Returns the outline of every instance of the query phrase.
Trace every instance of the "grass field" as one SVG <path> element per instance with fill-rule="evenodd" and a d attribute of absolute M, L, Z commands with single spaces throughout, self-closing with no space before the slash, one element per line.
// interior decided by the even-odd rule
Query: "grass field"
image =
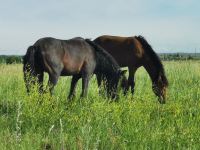
<path fill-rule="evenodd" d="M 70 77 L 61 77 L 55 89 L 55 93 L 52 98 L 47 94 L 42 96 L 34 92 L 28 96 L 26 93 L 23 80 L 22 65 L 0 65 L 0 149 L 25 149 L 29 150 L 44 149 L 128 149 L 200 149 L 200 61 L 180 61 L 172 62 L 164 62 L 167 76 L 169 80 L 169 87 L 167 101 L 165 105 L 159 104 L 151 88 L 151 82 L 148 75 L 142 67 L 136 74 L 136 82 L 135 93 L 133 98 L 130 93 L 125 97 L 121 93 L 119 102 L 110 102 L 104 96 L 99 96 L 95 78 L 92 78 L 89 87 L 89 94 L 87 99 L 79 99 L 81 89 L 80 82 L 77 91 L 77 98 L 71 103 L 67 103 L 66 98 L 69 91 Z"/>

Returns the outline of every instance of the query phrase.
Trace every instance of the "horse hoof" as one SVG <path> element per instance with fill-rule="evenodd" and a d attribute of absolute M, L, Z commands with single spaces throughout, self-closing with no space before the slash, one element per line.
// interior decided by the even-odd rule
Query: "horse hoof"
<path fill-rule="evenodd" d="M 159 104 L 165 104 L 166 103 L 165 99 L 161 98 L 160 98 L 157 100 L 161 103 Z"/>

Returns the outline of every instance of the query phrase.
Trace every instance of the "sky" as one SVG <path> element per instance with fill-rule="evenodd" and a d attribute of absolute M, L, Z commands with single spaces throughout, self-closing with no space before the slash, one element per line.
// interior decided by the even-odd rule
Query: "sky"
<path fill-rule="evenodd" d="M 116 0 L 0 0 L 0 54 L 12 54 L 21 55 L 25 54 L 27 47 L 34 44 L 39 38 L 46 37 L 53 37 L 61 39 L 69 39 L 74 37 L 81 36 L 84 38 L 90 38 L 94 39 L 101 35 L 107 35 L 130 36 L 140 35 L 144 36 L 151 45 L 155 51 L 160 53 L 167 52 L 200 52 L 200 0 Z"/>

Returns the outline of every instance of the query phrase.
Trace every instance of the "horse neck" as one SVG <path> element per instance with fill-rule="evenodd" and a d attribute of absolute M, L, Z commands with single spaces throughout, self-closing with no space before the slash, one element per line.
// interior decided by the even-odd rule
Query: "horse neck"
<path fill-rule="evenodd" d="M 154 63 L 149 60 L 150 61 L 146 62 L 146 65 L 145 63 L 144 67 L 148 73 L 151 79 L 152 83 L 156 83 L 154 82 L 158 81 L 159 76 L 161 71 L 159 67 L 158 69 L 158 67 L 154 65 Z"/>

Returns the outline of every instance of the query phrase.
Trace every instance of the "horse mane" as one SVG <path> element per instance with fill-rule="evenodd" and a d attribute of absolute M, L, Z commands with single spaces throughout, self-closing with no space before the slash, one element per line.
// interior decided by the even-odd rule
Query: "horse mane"
<path fill-rule="evenodd" d="M 100 63 L 103 63 L 104 66 L 111 65 L 113 66 L 111 67 L 115 70 L 113 71 L 118 71 L 118 70 L 120 67 L 114 58 L 105 50 L 100 46 L 93 41 L 92 41 L 89 39 L 85 39 L 85 41 L 91 45 L 96 50 L 97 54 L 100 53 L 98 54 L 102 54 L 98 56 L 102 58 L 100 59 L 103 59 L 103 62 L 102 60 L 98 60 L 102 62 Z"/>
<path fill-rule="evenodd" d="M 143 36 L 139 35 L 140 36 L 135 36 L 135 37 L 142 45 L 144 49 L 147 54 L 147 55 L 151 57 L 154 64 L 158 69 L 159 70 L 158 77 L 160 76 L 162 81 L 165 85 L 166 86 L 168 86 L 168 81 L 166 77 L 164 68 L 162 63 L 159 57 L 155 52 L 152 47 Z"/>

